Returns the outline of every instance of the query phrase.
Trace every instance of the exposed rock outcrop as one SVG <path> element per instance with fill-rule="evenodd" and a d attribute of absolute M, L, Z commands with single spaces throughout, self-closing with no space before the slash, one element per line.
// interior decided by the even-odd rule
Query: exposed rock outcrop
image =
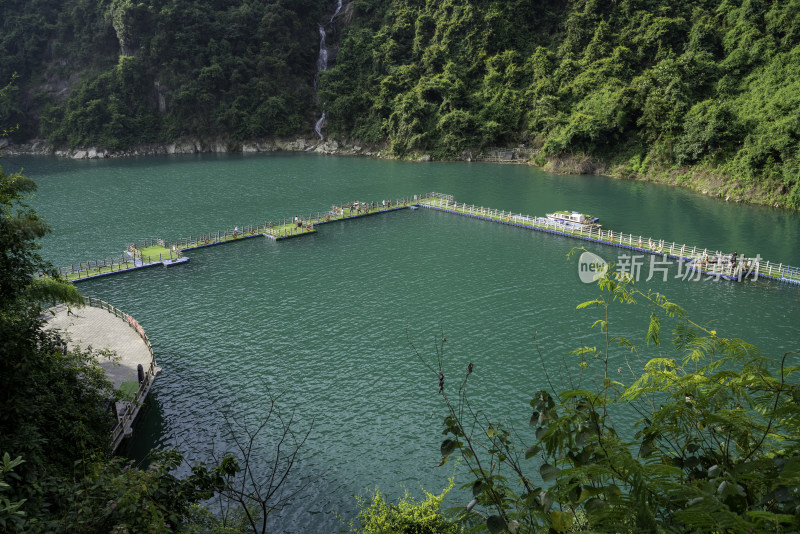
<path fill-rule="evenodd" d="M 122 150 L 108 150 L 98 147 L 77 147 L 69 149 L 56 148 L 44 140 L 35 140 L 21 144 L 10 143 L 8 139 L 0 139 L 0 147 L 5 155 L 50 155 L 73 159 L 102 159 L 106 158 L 157 155 L 171 155 L 209 153 L 260 153 L 281 151 L 298 152 L 307 152 L 312 151 L 323 154 L 332 154 L 351 155 L 360 154 L 380 157 L 380 152 L 375 153 L 363 149 L 360 145 L 332 140 L 323 141 L 301 137 L 290 139 L 261 139 L 238 142 L 222 139 L 207 141 L 189 138 L 170 143 L 141 144 Z"/>

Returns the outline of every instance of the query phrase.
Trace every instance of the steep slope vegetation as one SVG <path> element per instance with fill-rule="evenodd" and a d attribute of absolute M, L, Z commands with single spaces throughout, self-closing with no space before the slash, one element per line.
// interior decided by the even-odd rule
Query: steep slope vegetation
<path fill-rule="evenodd" d="M 350 0 L 335 27 L 338 48 L 332 68 L 321 74 L 316 95 L 313 86 L 319 39 L 317 24 L 329 17 L 337 3 L 331 0 L 7 0 L 0 5 L 0 80 L 19 72 L 18 84 L 0 104 L 0 123 L 19 124 L 18 139 L 40 134 L 57 144 L 120 148 L 147 141 L 165 142 L 184 137 L 238 141 L 260 137 L 308 134 L 324 107 L 327 135 L 386 145 L 398 156 L 427 152 L 439 157 L 457 157 L 483 147 L 525 145 L 538 165 L 575 161 L 588 163 L 571 169 L 665 180 L 725 196 L 800 208 L 800 0 Z"/>
<path fill-rule="evenodd" d="M 56 144 L 100 146 L 118 148 L 141 142 L 165 141 L 188 135 L 204 138 L 224 137 L 231 140 L 299 132 L 313 124 L 312 90 L 317 42 L 316 23 L 327 9 L 327 2 L 316 0 L 152 0 L 140 3 L 134 0 L 10 0 L 1 4 L 0 78 L 7 79 L 16 71 L 19 75 L 16 98 L 0 104 L 0 118 L 5 123 L 21 123 L 19 138 L 30 137 L 40 127 L 36 120 L 41 115 L 41 133 Z"/>
<path fill-rule="evenodd" d="M 800 2 L 756 0 L 568 0 L 498 1 L 480 0 L 356 1 L 356 20 L 344 36 L 336 66 L 322 76 L 320 96 L 327 104 L 329 130 L 371 141 L 389 140 L 395 154 L 425 151 L 451 157 L 468 148 L 523 143 L 538 149 L 537 163 L 579 153 L 612 165 L 609 172 L 624 175 L 650 175 L 677 181 L 702 180 L 703 187 L 718 188 L 718 193 L 800 207 Z"/>

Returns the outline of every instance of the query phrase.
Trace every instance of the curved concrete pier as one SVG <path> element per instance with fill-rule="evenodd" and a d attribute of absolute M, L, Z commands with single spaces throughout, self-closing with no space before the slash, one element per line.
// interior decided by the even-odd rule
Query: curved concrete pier
<path fill-rule="evenodd" d="M 149 368 L 152 357 L 149 349 L 142 338 L 128 322 L 103 309 L 87 306 L 82 308 L 72 307 L 72 315 L 68 314 L 67 306 L 62 305 L 50 309 L 56 313 L 48 319 L 46 328 L 61 330 L 68 343 L 68 349 L 78 348 L 111 349 L 120 357 L 118 362 L 102 359 L 99 363 L 114 386 L 118 388 L 126 381 L 138 382 L 137 367 L 140 363 L 145 371 Z"/>
<path fill-rule="evenodd" d="M 122 389 L 129 397 L 114 403 L 117 425 L 112 429 L 111 436 L 113 450 L 117 449 L 123 438 L 131 436 L 133 423 L 147 395 L 155 377 L 161 370 L 156 365 L 151 346 L 143 329 L 134 318 L 102 300 L 85 297 L 86 306 L 69 308 L 62 304 L 46 311 L 46 329 L 56 329 L 61 331 L 69 349 L 109 349 L 117 355 L 112 359 L 101 358 L 98 362 L 115 389 Z M 138 369 L 140 364 L 144 373 L 140 380 Z"/>

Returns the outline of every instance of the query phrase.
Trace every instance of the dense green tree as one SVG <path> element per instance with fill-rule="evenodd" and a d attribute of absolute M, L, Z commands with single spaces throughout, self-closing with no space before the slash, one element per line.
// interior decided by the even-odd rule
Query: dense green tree
<path fill-rule="evenodd" d="M 59 333 L 44 329 L 46 307 L 63 301 L 77 307 L 83 304 L 83 297 L 38 255 L 38 241 L 50 228 L 24 201 L 36 190 L 35 182 L 19 173 L 6 174 L 0 167 L 0 352 L 0 530 L 26 532 L 109 532 L 113 530 L 132 532 L 163 532 L 171 524 L 178 527 L 189 512 L 188 504 L 213 496 L 238 469 L 237 462 L 227 455 L 212 470 L 198 463 L 189 477 L 179 479 L 172 474 L 183 458 L 174 451 L 154 456 L 150 468 L 140 471 L 118 460 L 110 460 L 110 429 L 114 421 L 109 407 L 114 397 L 111 386 L 93 351 L 69 350 Z M 130 75 L 122 64 L 120 78 Z M 10 86 L 0 91 L 1 99 Z"/>
<path fill-rule="evenodd" d="M 153 454 L 149 468 L 140 470 L 126 462 L 109 458 L 112 388 L 93 351 L 66 350 L 66 343 L 57 332 L 43 330 L 46 313 L 41 305 L 65 302 L 81 306 L 84 300 L 71 284 L 57 278 L 57 273 L 38 255 L 36 240 L 48 231 L 47 225 L 23 201 L 35 188 L 35 182 L 19 173 L 7 174 L 0 169 L 0 346 L 0 531 L 39 532 L 161 532 L 180 525 L 190 515 L 189 505 L 221 491 L 239 469 L 236 460 L 226 455 L 213 469 L 197 463 L 188 477 L 178 478 L 174 474 L 183 457 L 175 451 Z"/>
<path fill-rule="evenodd" d="M 49 480 L 72 472 L 74 461 L 88 453 L 107 450 L 110 413 L 105 409 L 111 394 L 110 385 L 91 354 L 77 351 L 67 352 L 59 336 L 42 330 L 43 323 L 41 302 L 66 301 L 76 303 L 81 297 L 71 284 L 58 281 L 49 267 L 37 254 L 35 240 L 45 234 L 47 226 L 32 210 L 23 205 L 24 196 L 36 189 L 33 181 L 17 173 L 9 175 L 0 170 L 0 340 L 0 452 L 24 460 L 13 472 L 25 484 L 15 487 L 14 497 L 27 500 L 20 511 L 36 510 L 47 500 L 39 488 L 47 486 Z M 36 277 L 39 272 L 49 272 L 52 278 L 43 280 Z"/>
<path fill-rule="evenodd" d="M 13 0 L 0 4 L 0 80 L 18 72 L 20 79 L 16 93 L 0 103 L 0 122 L 21 125 L 17 138 L 27 138 L 40 134 L 59 144 L 121 148 L 142 142 L 167 141 L 182 136 L 237 139 L 288 134 L 310 129 L 318 108 L 313 103 L 313 78 L 318 45 L 317 25 L 330 6 L 321 0 L 255 0 L 244 2 L 196 0 L 82 0 L 25 2 Z"/>
<path fill-rule="evenodd" d="M 796 207 L 798 138 L 795 125 L 798 112 L 796 77 L 800 38 L 796 29 L 797 2 L 669 2 L 654 0 L 539 2 L 384 2 L 383 6 L 355 0 L 357 16 L 344 32 L 342 49 L 333 68 L 319 81 L 326 105 L 329 131 L 373 141 L 385 138 L 399 155 L 412 151 L 429 151 L 444 157 L 456 155 L 465 148 L 530 142 L 541 149 L 540 158 L 579 153 L 611 162 L 635 159 L 649 163 L 635 172 L 697 164 L 748 185 L 760 184 L 764 190 L 776 190 L 779 201 Z"/>

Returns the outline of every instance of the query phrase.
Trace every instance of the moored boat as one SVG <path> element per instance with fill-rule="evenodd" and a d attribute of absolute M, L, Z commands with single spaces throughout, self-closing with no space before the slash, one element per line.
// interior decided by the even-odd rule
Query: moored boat
<path fill-rule="evenodd" d="M 545 214 L 549 222 L 569 228 L 573 228 L 582 229 L 590 227 L 598 227 L 601 225 L 595 224 L 600 218 L 575 211 L 555 211 L 557 212 Z"/>

